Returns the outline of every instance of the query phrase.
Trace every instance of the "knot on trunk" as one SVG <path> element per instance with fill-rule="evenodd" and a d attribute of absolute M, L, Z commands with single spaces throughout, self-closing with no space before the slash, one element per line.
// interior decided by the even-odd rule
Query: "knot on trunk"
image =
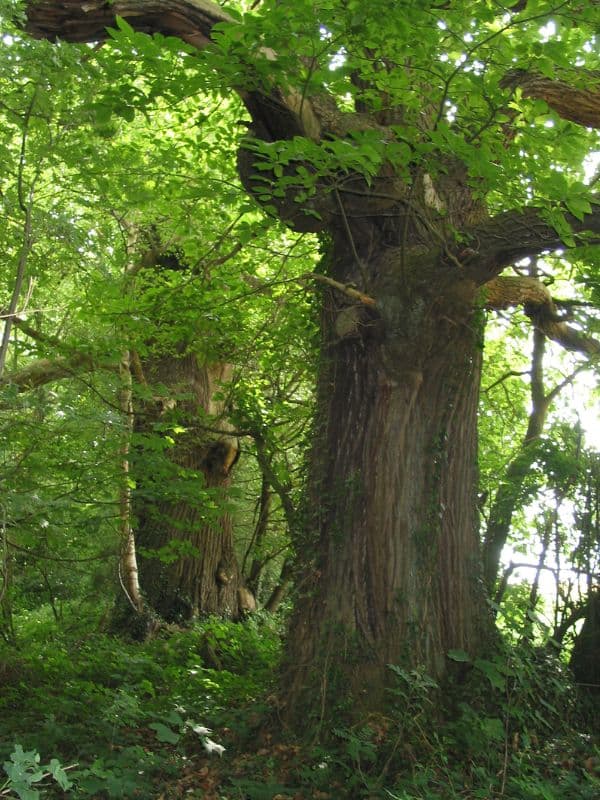
<path fill-rule="evenodd" d="M 235 569 L 234 565 L 223 560 L 221 560 L 218 565 L 215 575 L 215 580 L 219 587 L 224 587 L 231 583 L 231 582 L 235 576 Z"/>
<path fill-rule="evenodd" d="M 202 461 L 201 467 L 207 478 L 218 479 L 222 479 L 228 477 L 240 455 L 240 450 L 238 441 L 234 438 L 221 439 L 208 445 L 206 453 Z"/>

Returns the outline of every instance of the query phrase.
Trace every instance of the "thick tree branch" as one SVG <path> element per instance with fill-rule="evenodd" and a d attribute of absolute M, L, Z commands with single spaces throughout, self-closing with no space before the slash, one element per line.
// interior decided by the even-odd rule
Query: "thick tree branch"
<path fill-rule="evenodd" d="M 598 75 L 587 76 L 588 81 L 595 81 L 595 85 L 580 88 L 559 80 L 551 79 L 535 73 L 517 69 L 508 73 L 500 84 L 504 87 L 509 88 L 520 87 L 524 97 L 544 100 L 560 117 L 590 128 L 600 128 L 600 80 Z"/>
<path fill-rule="evenodd" d="M 58 357 L 54 359 L 39 359 L 25 367 L 4 376 L 0 382 L 0 387 L 10 385 L 16 386 L 20 393 L 39 387 L 60 379 L 73 377 L 79 369 L 83 368 L 89 371 L 99 368 L 111 371 L 118 371 L 118 365 L 113 362 L 97 362 L 91 355 L 84 353 L 77 353 L 69 357 Z"/>
<path fill-rule="evenodd" d="M 116 27 L 116 16 L 122 17 L 138 31 L 150 34 L 157 33 L 177 37 L 199 49 L 203 48 L 210 44 L 212 27 L 219 22 L 233 22 L 232 18 L 215 3 L 210 0 L 168 0 L 168 2 L 149 0 L 65 0 L 58 2 L 51 0 L 34 0 L 27 4 L 27 19 L 26 30 L 35 37 L 55 41 L 59 39 L 72 42 L 104 41 L 108 38 L 107 27 Z"/>
<path fill-rule="evenodd" d="M 592 211 L 581 220 L 568 213 L 563 215 L 571 230 L 571 238 L 567 235 L 559 233 L 551 224 L 544 219 L 541 210 L 534 208 L 527 208 L 521 211 L 512 211 L 501 213 L 488 220 L 482 225 L 464 232 L 469 241 L 469 246 L 457 252 L 457 258 L 471 278 L 478 284 L 486 284 L 505 268 L 526 257 L 535 257 L 545 252 L 573 246 L 573 241 L 578 245 L 600 244 L 600 199 L 592 207 Z"/>
<path fill-rule="evenodd" d="M 201 51 L 211 45 L 214 26 L 220 23 L 238 24 L 218 4 L 208 0 L 59 0 L 30 0 L 26 5 L 27 22 L 25 28 L 32 36 L 53 41 L 60 39 L 71 42 L 98 42 L 108 39 L 107 27 L 116 27 L 117 16 L 122 18 L 137 31 L 151 35 L 157 33 L 176 37 Z M 269 92 L 258 90 L 248 91 L 236 85 L 236 90 L 247 108 L 254 122 L 256 136 L 270 140 L 290 138 L 298 134 L 318 141 L 321 133 L 321 125 L 310 102 L 302 92 L 290 88 L 283 90 L 275 86 Z M 261 57 L 274 60 L 276 55 L 263 47 L 259 52 Z"/>
<path fill-rule="evenodd" d="M 500 276 L 485 284 L 485 304 L 487 308 L 499 310 L 520 305 L 524 306 L 525 313 L 529 316 L 536 329 L 568 350 L 594 356 L 600 353 L 600 341 L 581 332 L 561 319 L 555 304 L 547 287 L 535 278 L 523 276 Z"/>
<path fill-rule="evenodd" d="M 503 310 L 520 305 L 532 304 L 537 306 L 553 304 L 551 295 L 547 287 L 536 278 L 524 276 L 500 276 L 485 284 L 485 304 L 488 309 Z"/>

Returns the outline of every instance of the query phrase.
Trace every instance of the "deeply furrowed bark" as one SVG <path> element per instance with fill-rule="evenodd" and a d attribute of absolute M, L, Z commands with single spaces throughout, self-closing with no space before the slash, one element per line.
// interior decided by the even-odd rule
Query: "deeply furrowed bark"
<path fill-rule="evenodd" d="M 306 539 L 295 549 L 312 555 L 312 578 L 296 608 L 291 629 L 286 668 L 288 719 L 295 720 L 310 707 L 315 714 L 329 715 L 342 695 L 347 702 L 350 686 L 357 705 L 372 708 L 383 702 L 389 664 L 423 665 L 430 674 L 441 678 L 447 670 L 446 652 L 453 647 L 478 652 L 489 633 L 480 573 L 475 499 L 476 475 L 476 416 L 480 369 L 479 324 L 473 309 L 475 285 L 471 282 L 445 293 L 440 264 L 414 253 L 406 258 L 405 270 L 412 277 L 429 273 L 430 288 L 400 285 L 401 250 L 380 255 L 370 263 L 370 275 L 381 274 L 373 295 L 380 298 L 381 317 L 345 304 L 329 293 L 324 298 L 322 359 L 310 489 Z M 349 281 L 356 269 L 348 246 L 338 239 L 332 261 L 335 280 Z M 355 327 L 348 325 L 353 308 Z"/>

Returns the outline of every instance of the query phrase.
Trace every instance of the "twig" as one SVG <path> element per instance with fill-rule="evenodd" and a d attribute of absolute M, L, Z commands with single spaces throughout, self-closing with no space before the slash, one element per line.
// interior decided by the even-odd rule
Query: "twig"
<path fill-rule="evenodd" d="M 317 273 L 304 273 L 299 280 L 311 279 L 329 286 L 359 302 L 370 307 L 376 307 L 376 300 L 370 296 L 363 293 L 350 285 L 339 282 L 327 276 Z"/>
<path fill-rule="evenodd" d="M 511 377 L 518 377 L 523 376 L 529 374 L 529 370 L 520 371 L 510 370 L 503 375 L 484 389 L 482 389 L 482 393 L 486 393 L 490 391 L 498 385 L 502 383 L 506 380 Z"/>

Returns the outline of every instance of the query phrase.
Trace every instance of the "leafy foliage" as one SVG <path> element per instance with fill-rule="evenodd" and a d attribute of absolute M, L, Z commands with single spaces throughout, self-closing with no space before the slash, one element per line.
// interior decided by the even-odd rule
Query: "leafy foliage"
<path fill-rule="evenodd" d="M 80 640 L 76 649 L 68 638 L 31 643 L 26 657 L 2 651 L 3 690 L 0 732 L 3 757 L 9 757 L 13 741 L 59 757 L 71 766 L 68 773 L 79 797 L 123 797 L 123 790 L 150 794 L 161 781 L 175 778 L 189 759 L 206 759 L 207 753 L 197 749 L 208 736 L 193 729 L 214 728 L 213 738 L 226 740 L 225 728 L 235 724 L 239 737 L 250 704 L 270 688 L 280 648 L 280 632 L 269 619 L 256 619 L 244 626 L 215 620 L 186 632 L 176 633 L 139 647 L 98 634 Z M 40 766 L 40 757 L 33 751 L 25 753 L 17 744 L 9 773 L 11 789 L 39 782 L 48 770 L 60 782 L 64 776 L 55 760 L 48 767 Z M 205 661 L 207 637 L 213 642 L 222 662 L 219 671 Z M 238 726 L 234 719 L 246 708 Z M 61 693 L 53 691 L 60 682 Z"/>

